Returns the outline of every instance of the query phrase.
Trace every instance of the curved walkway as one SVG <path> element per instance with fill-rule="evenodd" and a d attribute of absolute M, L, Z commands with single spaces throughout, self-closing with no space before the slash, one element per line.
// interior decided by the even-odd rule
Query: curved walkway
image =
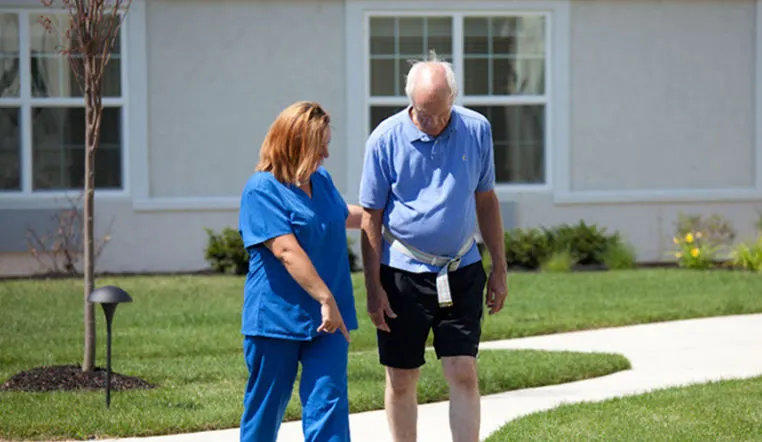
<path fill-rule="evenodd" d="M 677 321 L 558 334 L 483 343 L 481 349 L 530 349 L 620 353 L 631 361 L 632 369 L 597 378 L 565 384 L 505 392 L 482 397 L 481 439 L 485 438 L 509 421 L 527 414 L 552 408 L 564 403 L 602 400 L 618 396 L 638 394 L 649 390 L 733 378 L 742 378 L 762 375 L 762 314 Z M 437 442 L 450 440 L 447 401 L 419 406 L 419 442 Z M 384 410 L 353 414 L 351 418 L 352 436 L 354 441 L 371 442 L 390 442 Z M 238 429 L 188 434 L 119 440 L 139 442 L 199 442 L 203 441 L 238 442 Z M 297 421 L 283 424 L 277 442 L 302 442 L 301 422 Z"/>

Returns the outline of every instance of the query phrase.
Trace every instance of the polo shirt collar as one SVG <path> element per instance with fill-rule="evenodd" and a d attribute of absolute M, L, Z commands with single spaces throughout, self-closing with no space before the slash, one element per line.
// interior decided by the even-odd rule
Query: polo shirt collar
<path fill-rule="evenodd" d="M 451 111 L 451 115 L 450 120 L 447 126 L 440 135 L 435 137 L 427 134 L 416 127 L 410 116 L 410 112 L 411 106 L 408 106 L 405 111 L 403 127 L 403 133 L 410 143 L 419 140 L 426 142 L 429 142 L 441 138 L 447 138 L 453 131 L 457 131 L 457 125 L 459 121 L 458 115 L 454 108 Z"/>

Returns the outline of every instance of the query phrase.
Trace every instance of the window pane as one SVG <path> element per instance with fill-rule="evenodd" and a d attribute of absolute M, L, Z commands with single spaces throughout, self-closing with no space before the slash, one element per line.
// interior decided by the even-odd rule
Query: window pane
<path fill-rule="evenodd" d="M 518 105 L 516 106 L 468 106 L 489 119 L 492 125 L 495 155 L 496 181 L 502 183 L 516 183 L 533 184 L 545 182 L 545 105 Z"/>
<path fill-rule="evenodd" d="M 411 57 L 421 57 L 424 53 L 424 19 L 419 17 L 413 18 L 406 17 L 404 18 L 399 18 L 399 54 Z"/>
<path fill-rule="evenodd" d="M 395 18 L 370 18 L 370 51 L 371 55 L 378 55 L 395 54 Z"/>
<path fill-rule="evenodd" d="M 395 95 L 395 59 L 382 59 L 380 60 L 371 60 L 370 68 L 371 82 L 371 95 L 379 96 L 388 95 Z"/>
<path fill-rule="evenodd" d="M 4 13 L 6 14 L 0 14 L 0 97 L 18 97 L 20 92 L 19 49 L 19 19 L 17 14 Z"/>
<path fill-rule="evenodd" d="M 489 92 L 489 60 L 485 58 L 479 59 L 472 59 L 466 58 L 465 62 L 464 83 L 465 81 L 464 93 L 468 95 L 487 95 Z"/>
<path fill-rule="evenodd" d="M 21 149 L 20 126 L 20 109 L 16 108 L 0 108 L 0 190 L 21 190 Z"/>
<path fill-rule="evenodd" d="M 524 59 L 520 60 L 504 59 L 495 59 L 493 62 L 492 94 L 497 95 L 543 95 L 545 90 L 545 64 L 543 59 Z"/>
<path fill-rule="evenodd" d="M 383 120 L 394 114 L 407 107 L 408 106 L 372 106 L 370 109 L 369 133 L 373 131 Z"/>
<path fill-rule="evenodd" d="M 464 18 L 464 54 L 486 54 L 490 53 L 488 45 L 489 41 L 488 35 L 489 25 L 489 18 Z"/>
<path fill-rule="evenodd" d="M 29 18 L 30 34 L 30 47 L 32 86 L 32 96 L 37 97 L 83 97 L 82 91 L 79 85 L 78 75 L 82 73 L 81 62 L 74 62 L 76 66 L 73 70 L 69 60 L 61 54 L 61 50 L 70 48 L 70 43 L 63 41 L 63 34 L 68 23 L 66 15 L 46 15 L 30 14 Z M 111 56 L 105 68 L 103 80 L 103 95 L 108 97 L 121 96 L 120 40 L 118 35 L 114 42 Z M 45 19 L 50 19 L 53 24 L 52 29 L 48 29 L 40 22 Z M 104 20 L 103 26 L 104 30 L 109 23 Z"/>
<path fill-rule="evenodd" d="M 510 17 L 468 18 L 464 19 L 465 71 L 466 75 L 464 92 L 468 95 L 543 95 L 545 91 L 545 16 L 524 16 L 522 17 Z M 487 76 L 482 72 L 487 69 Z M 471 74 L 476 78 L 468 78 Z"/>
<path fill-rule="evenodd" d="M 33 186 L 35 190 L 44 189 L 64 189 L 81 188 L 84 183 L 84 157 L 85 123 L 84 108 L 32 108 Z M 118 189 L 122 187 L 121 160 L 121 109 L 117 107 L 105 107 L 103 114 L 100 144 L 96 152 L 95 171 L 96 188 L 107 189 Z"/>
<path fill-rule="evenodd" d="M 450 54 L 453 52 L 452 47 L 452 17 L 431 17 L 427 19 L 427 37 L 428 41 L 426 47 L 426 51 L 433 49 L 440 55 Z"/>
<path fill-rule="evenodd" d="M 371 95 L 378 96 L 405 96 L 404 89 L 406 77 L 412 62 L 422 59 L 427 55 L 430 50 L 434 50 L 443 59 L 451 62 L 452 52 L 452 17 L 375 17 L 370 19 L 370 44 L 371 70 L 370 75 Z"/>

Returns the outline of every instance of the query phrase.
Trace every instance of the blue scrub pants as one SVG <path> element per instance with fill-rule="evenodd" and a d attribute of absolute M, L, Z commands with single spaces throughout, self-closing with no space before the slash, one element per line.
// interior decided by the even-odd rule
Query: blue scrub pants
<path fill-rule="evenodd" d="M 302 427 L 306 442 L 350 442 L 347 375 L 348 343 L 339 331 L 332 334 L 323 334 L 310 341 L 303 341 L 245 336 L 243 344 L 244 357 L 249 371 L 249 377 L 244 396 L 244 408 L 240 428 L 240 442 L 275 442 L 288 403 L 290 399 L 297 372 L 298 362 L 302 364 L 299 392 L 302 405 Z"/>

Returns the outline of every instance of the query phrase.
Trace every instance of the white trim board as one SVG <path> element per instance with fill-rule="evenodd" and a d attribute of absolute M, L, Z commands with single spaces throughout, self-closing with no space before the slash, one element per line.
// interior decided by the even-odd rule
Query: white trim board
<path fill-rule="evenodd" d="M 555 193 L 553 201 L 557 205 L 629 204 L 646 203 L 713 203 L 762 201 L 762 192 L 755 189 L 737 188 L 739 189 L 683 189 L 619 191 L 581 191 L 561 193 Z"/>
<path fill-rule="evenodd" d="M 0 208 L 5 209 L 17 209 L 21 210 L 38 209 L 61 209 L 71 207 L 70 200 L 75 200 L 79 195 L 80 191 L 70 191 L 68 192 L 37 192 L 33 194 L 10 193 L 3 195 L 0 201 Z M 94 193 L 94 198 L 96 209 L 100 203 L 108 204 L 128 204 L 132 201 L 130 195 L 123 193 L 125 192 L 104 190 Z"/>

